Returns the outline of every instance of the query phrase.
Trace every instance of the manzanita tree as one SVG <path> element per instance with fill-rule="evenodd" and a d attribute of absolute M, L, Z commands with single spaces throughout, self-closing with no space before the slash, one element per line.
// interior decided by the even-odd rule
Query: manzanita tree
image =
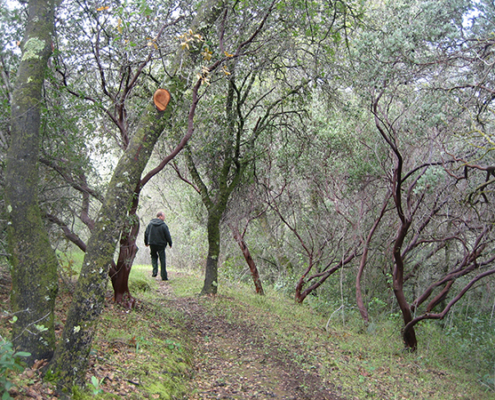
<path fill-rule="evenodd" d="M 493 262 L 492 213 L 483 202 L 466 203 L 466 193 L 471 185 L 478 185 L 476 177 L 462 188 L 458 185 L 459 178 L 452 171 L 462 165 L 461 159 L 473 154 L 473 150 L 465 141 L 452 141 L 452 132 L 461 131 L 469 118 L 468 107 L 458 108 L 459 96 L 438 88 L 447 88 L 459 81 L 458 68 L 450 70 L 457 62 L 451 51 L 459 42 L 463 28 L 463 20 L 469 4 L 465 2 L 407 2 L 407 6 L 400 2 L 383 12 L 394 11 L 377 30 L 363 32 L 362 39 L 367 52 L 359 55 L 358 75 L 365 79 L 357 86 L 370 106 L 376 128 L 388 154 L 383 158 L 383 177 L 388 186 L 391 207 L 395 216 L 394 230 L 388 234 L 392 244 L 386 251 L 390 259 L 391 285 L 404 322 L 403 337 L 406 348 L 415 351 L 418 345 L 414 327 L 421 320 L 443 318 L 447 313 L 477 281 L 495 272 L 490 266 Z M 386 201 L 369 234 L 377 230 L 377 223 L 385 217 Z M 360 304 L 362 315 L 367 315 Z M 366 250 L 372 242 L 367 240 Z M 434 24 L 436 29 L 426 29 Z M 394 35 L 388 34 L 393 27 Z"/>

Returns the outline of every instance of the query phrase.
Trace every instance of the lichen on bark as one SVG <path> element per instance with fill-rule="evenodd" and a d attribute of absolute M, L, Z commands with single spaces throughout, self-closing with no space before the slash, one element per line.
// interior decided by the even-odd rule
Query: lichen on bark
<path fill-rule="evenodd" d="M 54 306 L 58 287 L 57 280 L 57 260 L 41 218 L 38 203 L 38 163 L 40 139 L 40 118 L 42 99 L 42 86 L 51 50 L 51 38 L 54 27 L 54 3 L 46 0 L 29 0 L 24 40 L 23 53 L 17 74 L 15 88 L 12 96 L 11 119 L 11 140 L 7 154 L 5 185 L 5 195 L 7 211 L 9 217 L 8 238 L 12 276 L 11 308 L 17 319 L 12 328 L 12 338 L 15 348 L 32 354 L 26 361 L 30 363 L 37 359 L 50 359 L 55 346 L 54 321 Z"/>
<path fill-rule="evenodd" d="M 45 39 L 44 41 L 36 37 L 33 37 L 28 39 L 24 46 L 23 53 L 21 61 L 26 61 L 32 59 L 39 60 L 46 45 Z"/>
<path fill-rule="evenodd" d="M 149 159 L 155 144 L 164 128 L 166 120 L 165 113 L 158 113 L 151 104 L 142 116 L 140 125 L 126 151 L 119 161 L 109 184 L 104 203 L 99 213 L 95 227 L 89 240 L 83 264 L 64 329 L 62 339 L 59 343 L 53 360 L 49 367 L 50 375 L 57 376 L 59 389 L 67 389 L 74 385 L 80 385 L 84 383 L 89 353 L 99 317 L 102 310 L 108 278 L 108 272 L 122 227 L 133 198 L 134 190 Z"/>

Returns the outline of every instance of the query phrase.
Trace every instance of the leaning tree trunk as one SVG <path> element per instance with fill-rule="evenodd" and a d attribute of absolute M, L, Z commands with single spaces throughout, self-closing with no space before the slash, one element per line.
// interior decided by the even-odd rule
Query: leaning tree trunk
<path fill-rule="evenodd" d="M 111 267 L 109 273 L 114 291 L 114 301 L 130 309 L 134 307 L 136 303 L 135 298 L 131 295 L 128 284 L 129 277 L 134 259 L 137 253 L 138 249 L 136 241 L 140 225 L 136 212 L 139 201 L 139 193 L 133 198 L 133 204 L 130 211 L 125 225 L 121 234 L 119 255 L 116 264 Z"/>
<path fill-rule="evenodd" d="M 27 362 L 31 363 L 36 359 L 51 359 L 55 345 L 54 322 L 54 312 L 55 298 L 58 290 L 57 275 L 57 259 L 54 251 L 50 246 L 48 234 L 44 227 L 38 203 L 38 166 L 40 139 L 40 112 L 42 97 L 42 88 L 48 60 L 51 53 L 55 3 L 53 0 L 29 0 L 25 35 L 22 46 L 22 55 L 12 99 L 11 112 L 11 141 L 7 156 L 5 191 L 7 211 L 9 215 L 8 237 L 12 275 L 11 307 L 16 319 L 12 332 L 14 348 L 32 353 Z"/>
<path fill-rule="evenodd" d="M 99 316 L 103 307 L 109 267 L 115 251 L 117 241 L 132 200 L 136 186 L 149 159 L 154 146 L 164 128 L 164 113 L 156 110 L 151 104 L 141 119 L 140 126 L 124 154 L 121 158 L 114 172 L 94 229 L 88 242 L 87 249 L 80 275 L 64 328 L 63 336 L 59 343 L 52 361 L 49 366 L 52 376 L 58 377 L 57 388 L 66 390 L 75 384 L 80 385 L 84 383 L 88 359 Z"/>
<path fill-rule="evenodd" d="M 264 295 L 264 293 L 261 281 L 257 267 L 244 240 L 243 235 L 241 235 L 237 227 L 232 225 L 231 227 L 234 237 L 238 244 L 249 267 L 253 280 L 255 287 L 256 293 L 260 295 Z"/>

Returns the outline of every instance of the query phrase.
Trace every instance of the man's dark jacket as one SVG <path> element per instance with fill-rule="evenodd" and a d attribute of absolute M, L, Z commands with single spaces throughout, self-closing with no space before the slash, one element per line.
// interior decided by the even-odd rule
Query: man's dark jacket
<path fill-rule="evenodd" d="M 150 245 L 161 246 L 166 247 L 168 243 L 172 248 L 172 239 L 167 225 L 162 220 L 158 218 L 153 218 L 147 227 L 145 232 L 144 239 L 145 245 Z"/>

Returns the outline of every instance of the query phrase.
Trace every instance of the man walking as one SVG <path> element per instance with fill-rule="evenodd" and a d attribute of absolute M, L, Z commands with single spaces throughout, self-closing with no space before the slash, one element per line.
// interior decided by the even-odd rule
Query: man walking
<path fill-rule="evenodd" d="M 167 281 L 168 279 L 166 268 L 166 260 L 165 249 L 168 243 L 172 249 L 172 239 L 168 227 L 164 222 L 165 217 L 164 213 L 161 211 L 157 213 L 156 218 L 152 219 L 145 230 L 144 240 L 146 247 L 150 246 L 150 251 L 153 269 L 152 276 L 156 278 L 158 271 L 158 258 L 160 259 L 161 271 L 161 277 L 163 281 Z"/>

